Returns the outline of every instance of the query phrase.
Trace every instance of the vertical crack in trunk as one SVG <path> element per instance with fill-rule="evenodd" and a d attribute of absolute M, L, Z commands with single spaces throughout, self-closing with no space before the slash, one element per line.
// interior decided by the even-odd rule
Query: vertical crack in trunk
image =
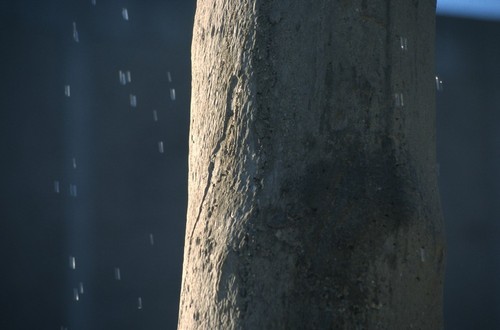
<path fill-rule="evenodd" d="M 235 88 L 238 80 L 236 76 L 232 75 L 229 82 L 228 87 L 226 101 L 226 105 L 224 121 L 222 131 L 223 132 L 220 138 L 217 142 L 211 154 L 208 169 L 208 173 L 207 180 L 203 195 L 199 207 L 196 219 L 194 223 L 189 238 L 188 259 L 191 255 L 192 242 L 195 230 L 199 221 L 205 200 L 209 190 L 212 179 L 215 162 L 217 155 L 221 148 L 223 141 L 226 139 L 228 124 L 230 120 L 234 113 L 231 105 Z"/>

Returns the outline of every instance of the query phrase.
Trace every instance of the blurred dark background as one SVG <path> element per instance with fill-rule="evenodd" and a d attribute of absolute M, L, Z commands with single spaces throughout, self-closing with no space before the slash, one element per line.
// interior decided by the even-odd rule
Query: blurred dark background
<path fill-rule="evenodd" d="M 187 191 L 187 150 L 190 86 L 190 45 L 195 0 L 114 0 L 49 1 L 19 0 L 0 2 L 0 103 L 1 187 L 0 230 L 1 272 L 0 329 L 175 329 L 177 323 Z M 436 70 L 445 87 L 437 96 L 439 178 L 448 239 L 448 252 L 445 294 L 445 329 L 500 329 L 500 247 L 498 218 L 500 214 L 500 112 L 500 26 L 499 22 L 440 16 L 437 21 Z"/>
<path fill-rule="evenodd" d="M 437 72 L 444 83 L 442 92 L 437 95 L 437 149 L 440 173 L 439 182 L 447 236 L 447 261 L 445 287 L 445 329 L 500 329 L 500 61 L 500 22 L 474 20 L 438 16 L 437 25 L 436 56 Z"/>

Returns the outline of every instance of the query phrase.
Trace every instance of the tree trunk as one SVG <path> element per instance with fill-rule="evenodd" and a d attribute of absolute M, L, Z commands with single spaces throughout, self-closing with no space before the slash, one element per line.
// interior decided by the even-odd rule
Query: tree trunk
<path fill-rule="evenodd" d="M 443 232 L 436 178 L 435 133 L 434 40 L 435 0 L 286 0 L 198 0 L 192 48 L 192 92 L 189 167 L 189 197 L 179 324 L 181 329 L 442 329 Z"/>

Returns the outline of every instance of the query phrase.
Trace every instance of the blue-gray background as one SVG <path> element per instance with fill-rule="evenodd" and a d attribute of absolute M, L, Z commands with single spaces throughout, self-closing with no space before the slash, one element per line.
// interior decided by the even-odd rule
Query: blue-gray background
<path fill-rule="evenodd" d="M 187 190 L 187 149 L 190 85 L 190 42 L 195 3 L 189 0 L 97 0 L 94 7 L 90 0 L 60 1 L 17 0 L 0 2 L 0 107 L 1 185 L 0 232 L 1 270 L 0 329 L 174 329 L 176 325 L 181 272 Z M 444 91 L 438 95 L 438 152 L 442 201 L 447 228 L 448 254 L 445 294 L 445 329 L 500 329 L 500 242 L 499 237 L 500 193 L 500 81 L 500 23 L 439 16 L 437 28 L 437 72 L 444 82 Z M 119 70 L 131 72 L 131 82 L 124 86 L 119 83 Z M 73 290 L 82 282 L 84 291 L 75 302 Z M 77 26 L 79 42 L 73 41 L 73 21 Z M 130 93 L 137 96 L 137 108 L 130 105 Z M 76 266 L 74 270 L 69 267 L 69 256 L 75 256 Z M 70 185 L 77 185 L 77 197 L 70 196 Z M 70 98 L 64 95 L 64 85 L 71 85 Z M 54 181 L 60 181 L 60 194 L 54 191 Z M 120 268 L 121 280 L 115 279 L 114 268 Z M 122 8 L 127 8 L 129 21 L 122 18 Z M 162 140 L 165 153 L 159 153 L 158 144 Z M 153 110 L 157 110 L 158 122 L 153 120 Z M 174 101 L 170 94 L 171 88 L 177 92 Z M 142 300 L 142 309 L 137 308 L 139 296 Z"/>

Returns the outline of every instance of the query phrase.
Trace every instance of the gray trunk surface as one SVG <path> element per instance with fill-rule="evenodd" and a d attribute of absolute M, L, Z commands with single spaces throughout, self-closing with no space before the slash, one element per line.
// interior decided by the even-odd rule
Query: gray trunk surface
<path fill-rule="evenodd" d="M 198 0 L 192 47 L 192 91 L 189 166 L 189 197 L 179 321 L 179 329 L 442 329 L 442 291 L 444 252 L 442 220 L 437 187 L 435 149 L 435 81 L 434 68 L 435 0 Z"/>

